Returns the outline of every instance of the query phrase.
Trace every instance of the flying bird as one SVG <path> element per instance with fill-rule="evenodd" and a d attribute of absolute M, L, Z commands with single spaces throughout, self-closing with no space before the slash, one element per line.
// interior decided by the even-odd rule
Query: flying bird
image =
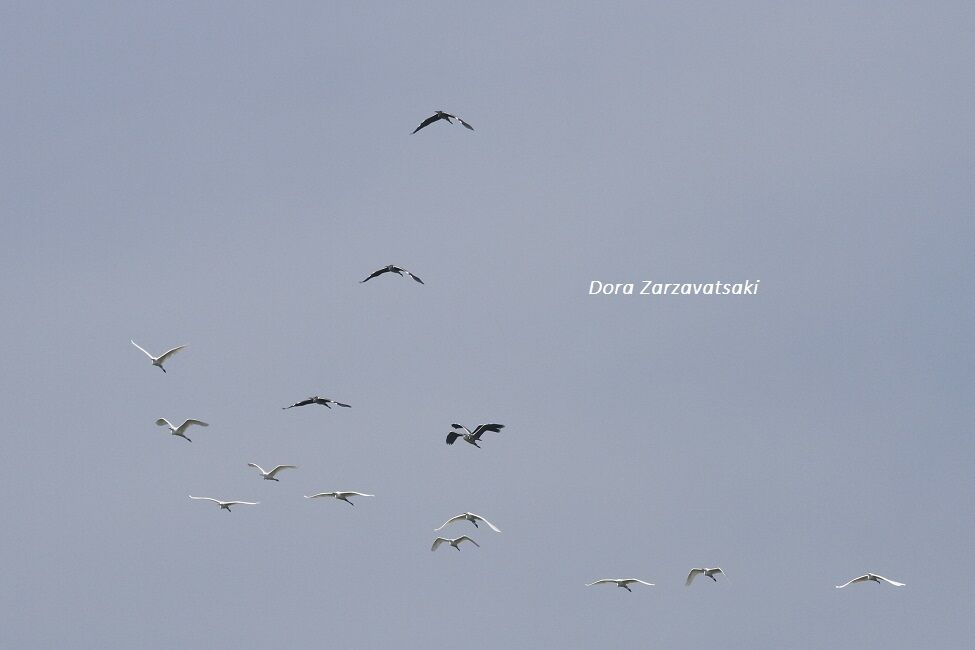
<path fill-rule="evenodd" d="M 187 346 L 183 345 L 171 349 L 157 357 L 154 356 L 146 350 L 131 340 L 130 341 L 132 344 L 148 356 L 151 360 L 153 365 L 158 367 L 165 373 L 166 371 L 162 364 L 173 355 Z"/>
<path fill-rule="evenodd" d="M 624 579 L 601 579 L 588 584 L 585 586 L 592 586 L 597 584 L 612 583 L 616 584 L 617 587 L 623 588 L 632 593 L 632 591 L 628 585 L 633 583 L 637 583 L 649 586 L 653 586 L 655 585 L 635 578 L 626 578 Z"/>
<path fill-rule="evenodd" d="M 468 536 L 462 536 L 454 539 L 439 537 L 435 539 L 431 548 L 431 551 L 435 551 L 442 543 L 448 543 L 459 551 L 459 544 L 465 540 L 470 542 L 479 548 L 479 544 Z"/>
<path fill-rule="evenodd" d="M 308 496 L 307 494 L 304 498 L 309 499 L 324 497 L 332 497 L 338 500 L 344 501 L 350 505 L 354 506 L 355 504 L 350 501 L 348 497 L 352 496 L 371 497 L 375 495 L 361 493 L 352 491 L 337 491 L 333 492 L 324 492 Z"/>
<path fill-rule="evenodd" d="M 464 520 L 470 521 L 476 527 L 478 527 L 478 521 L 482 521 L 495 532 L 502 532 L 496 526 L 484 518 L 476 514 L 469 512 L 465 512 L 449 519 L 442 525 L 433 532 L 439 531 L 448 525 L 454 522 Z"/>
<path fill-rule="evenodd" d="M 424 284 L 424 282 L 417 276 L 405 269 L 393 265 L 389 265 L 374 272 L 359 283 L 363 283 L 373 278 L 388 272 L 394 273 L 402 277 L 404 273 L 419 283 Z"/>
<path fill-rule="evenodd" d="M 275 476 L 280 470 L 297 468 L 297 466 L 289 465 L 279 465 L 268 471 L 266 471 L 258 465 L 254 463 L 248 463 L 249 466 L 258 470 L 261 474 L 264 480 L 279 481 Z"/>
<path fill-rule="evenodd" d="M 472 126 L 457 116 L 449 114 L 438 109 L 435 114 L 423 120 L 413 132 L 413 134 L 433 123 L 439 120 L 445 120 L 449 123 L 453 124 L 452 119 L 456 119 L 465 127 L 470 130 L 474 130 Z"/>
<path fill-rule="evenodd" d="M 689 573 L 685 582 L 685 586 L 689 586 L 697 575 L 702 574 L 716 582 L 715 574 L 721 574 L 726 575 L 721 568 L 692 568 Z"/>
<path fill-rule="evenodd" d="M 168 427 L 172 435 L 182 437 L 191 443 L 193 441 L 184 434 L 190 426 L 195 425 L 205 427 L 209 426 L 208 423 L 194 419 L 187 419 L 182 424 L 177 427 L 175 426 L 165 418 L 156 419 L 156 425 Z"/>
<path fill-rule="evenodd" d="M 205 497 L 198 497 L 189 495 L 189 498 L 197 500 L 208 500 L 217 503 L 221 509 L 226 509 L 229 513 L 231 510 L 231 506 L 240 505 L 258 505 L 260 502 L 231 501 L 221 501 L 213 498 Z"/>
<path fill-rule="evenodd" d="M 338 402 L 329 398 L 325 398 L 317 396 L 314 396 L 295 403 L 287 407 L 282 407 L 282 410 L 313 404 L 321 405 L 331 409 L 331 403 L 341 407 L 350 408 L 350 405 Z"/>
<path fill-rule="evenodd" d="M 478 425 L 473 432 L 462 425 L 456 423 L 451 425 L 454 430 L 463 430 L 465 433 L 454 431 L 448 433 L 446 439 L 446 444 L 451 445 L 461 436 L 467 442 L 479 448 L 478 442 L 481 436 L 485 432 L 499 432 L 505 425 L 493 423 Z"/>
<path fill-rule="evenodd" d="M 876 574 L 869 573 L 853 579 L 842 585 L 835 586 L 838 589 L 843 588 L 851 584 L 869 581 L 873 581 L 879 583 L 883 581 L 893 586 L 898 587 L 905 586 L 905 583 L 898 582 Z"/>

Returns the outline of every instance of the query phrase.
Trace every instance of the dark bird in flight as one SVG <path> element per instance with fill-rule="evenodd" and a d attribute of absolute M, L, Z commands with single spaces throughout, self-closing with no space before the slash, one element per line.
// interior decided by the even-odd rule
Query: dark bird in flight
<path fill-rule="evenodd" d="M 478 442 L 481 436 L 485 432 L 499 432 L 506 425 L 493 423 L 481 424 L 477 426 L 473 432 L 459 424 L 451 424 L 452 428 L 456 430 L 463 430 L 465 434 L 458 431 L 452 431 L 447 434 L 446 440 L 446 444 L 451 445 L 459 438 L 463 438 L 467 442 L 479 448 Z"/>
<path fill-rule="evenodd" d="M 413 134 L 433 123 L 439 120 L 445 120 L 449 123 L 453 124 L 452 119 L 456 119 L 462 125 L 468 129 L 473 131 L 474 130 L 472 126 L 459 117 L 447 113 L 440 110 L 437 110 L 435 114 L 421 122 L 419 126 L 413 131 Z"/>
<path fill-rule="evenodd" d="M 404 269 L 393 265 L 389 265 L 374 272 L 359 283 L 363 283 L 382 274 L 389 272 L 394 273 L 402 277 L 403 273 L 405 273 L 417 282 L 423 284 L 425 283 L 419 277 Z"/>
<path fill-rule="evenodd" d="M 350 408 L 350 405 L 338 402 L 332 399 L 314 396 L 295 403 L 287 407 L 282 407 L 282 410 L 313 404 L 321 405 L 331 409 L 331 403 L 341 407 Z"/>

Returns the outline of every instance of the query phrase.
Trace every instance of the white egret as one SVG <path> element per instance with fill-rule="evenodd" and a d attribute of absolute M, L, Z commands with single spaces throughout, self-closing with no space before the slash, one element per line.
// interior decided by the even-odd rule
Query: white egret
<path fill-rule="evenodd" d="M 197 500 L 208 500 L 217 503 L 221 509 L 226 509 L 229 513 L 231 510 L 231 506 L 240 505 L 258 505 L 260 502 L 231 501 L 222 501 L 217 499 L 206 497 L 198 497 L 189 495 L 189 498 Z"/>
<path fill-rule="evenodd" d="M 835 586 L 838 589 L 843 588 L 851 584 L 869 581 L 873 581 L 879 583 L 882 581 L 896 587 L 905 586 L 905 583 L 898 582 L 876 574 L 869 573 L 853 579 L 842 585 Z"/>
<path fill-rule="evenodd" d="M 454 539 L 439 537 L 435 539 L 431 548 L 431 551 L 435 551 L 442 543 L 448 543 L 459 551 L 459 544 L 465 540 L 470 542 L 479 548 L 479 544 L 468 536 L 462 536 Z"/>
<path fill-rule="evenodd" d="M 332 492 L 324 492 L 312 495 L 305 495 L 305 499 L 312 499 L 322 497 L 330 497 L 344 501 L 350 505 L 354 506 L 355 504 L 350 501 L 348 497 L 352 496 L 371 497 L 376 496 L 371 494 L 366 494 L 353 491 L 336 491 Z"/>
<path fill-rule="evenodd" d="M 637 583 L 649 586 L 653 586 L 655 585 L 635 578 L 625 578 L 623 579 L 601 579 L 588 584 L 585 586 L 592 586 L 597 584 L 612 583 L 616 584 L 617 587 L 623 588 L 630 592 L 632 592 L 628 585 L 630 584 Z"/>
<path fill-rule="evenodd" d="M 158 367 L 165 373 L 166 371 L 162 364 L 180 350 L 184 349 L 187 345 L 178 346 L 167 351 L 158 357 L 154 356 L 146 350 L 131 340 L 130 341 L 132 344 L 148 356 L 151 360 L 153 365 Z"/>
<path fill-rule="evenodd" d="M 188 441 L 193 442 L 185 434 L 185 432 L 190 426 L 195 425 L 205 427 L 209 427 L 208 423 L 194 419 L 187 419 L 182 424 L 177 427 L 175 426 L 165 418 L 159 418 L 155 423 L 159 426 L 164 426 L 168 427 L 173 435 L 182 437 Z"/>
<path fill-rule="evenodd" d="M 433 532 L 440 531 L 449 524 L 456 521 L 465 520 L 470 521 L 476 527 L 478 527 L 478 521 L 482 521 L 495 532 L 502 532 L 496 526 L 484 518 L 476 514 L 469 512 L 465 512 L 449 519 L 442 525 Z"/>
<path fill-rule="evenodd" d="M 297 466 L 289 465 L 279 465 L 268 471 L 266 471 L 261 467 L 254 463 L 248 463 L 249 466 L 258 470 L 261 474 L 264 480 L 280 481 L 274 476 L 279 472 L 285 469 L 290 469 L 297 468 Z"/>
<path fill-rule="evenodd" d="M 697 575 L 702 574 L 716 582 L 715 574 L 721 574 L 726 575 L 721 568 L 692 568 L 689 573 L 685 582 L 685 586 L 689 586 Z"/>

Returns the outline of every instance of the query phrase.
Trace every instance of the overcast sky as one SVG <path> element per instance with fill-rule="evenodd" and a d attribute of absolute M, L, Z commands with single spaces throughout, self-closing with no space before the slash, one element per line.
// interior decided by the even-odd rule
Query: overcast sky
<path fill-rule="evenodd" d="M 458 643 L 471 648 L 694 648 L 964 647 L 975 591 L 965 571 L 975 539 L 973 460 L 973 228 L 975 10 L 970 2 L 744 3 L 547 2 L 435 3 L 296 2 L 72 3 L 5 2 L 0 7 L 0 169 L 3 504 L 0 646 L 15 648 L 421 648 Z M 589 296 L 591 281 L 618 283 L 762 281 L 755 296 Z M 485 515 L 504 532 L 455 523 L 444 532 L 474 536 L 482 547 L 428 549 L 441 522 L 466 509 Z M 452 423 L 506 423 L 477 448 L 443 442 Z M 188 443 L 153 425 L 158 418 L 207 420 Z M 908 583 L 901 589 L 869 583 L 838 591 L 833 587 L 869 570 Z M 477 131 L 440 123 L 410 134 L 436 108 L 459 114 Z M 349 403 L 352 409 L 280 408 L 315 393 Z M 355 507 L 301 495 L 336 489 L 369 492 Z M 161 373 L 128 340 L 155 352 L 189 343 Z M 584 587 L 596 578 L 631 576 L 657 583 L 651 588 Z M 361 285 L 358 280 L 390 263 L 422 276 L 425 286 L 388 274 Z M 730 579 L 682 584 L 693 566 L 722 566 Z M 187 494 L 262 502 L 228 514 Z M 246 463 L 300 466 L 265 482 Z"/>

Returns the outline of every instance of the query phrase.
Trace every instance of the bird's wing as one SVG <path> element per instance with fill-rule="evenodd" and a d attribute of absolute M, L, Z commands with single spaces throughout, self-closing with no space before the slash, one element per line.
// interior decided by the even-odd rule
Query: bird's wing
<path fill-rule="evenodd" d="M 363 283 L 367 281 L 384 273 L 389 272 L 389 269 L 385 268 L 376 271 L 371 274 L 359 283 Z"/>
<path fill-rule="evenodd" d="M 249 466 L 258 470 L 262 475 L 267 474 L 264 469 L 260 466 L 254 463 L 248 463 L 248 467 Z"/>
<path fill-rule="evenodd" d="M 869 575 L 865 573 L 865 575 L 852 579 L 845 584 L 836 586 L 836 588 L 843 588 L 852 584 L 861 582 L 865 581 L 869 579 Z"/>
<path fill-rule="evenodd" d="M 685 582 L 685 586 L 689 586 L 697 575 L 704 573 L 704 570 L 699 568 L 695 568 L 690 570 L 690 571 Z"/>
<path fill-rule="evenodd" d="M 442 525 L 433 532 L 441 531 L 443 528 L 452 523 L 459 520 L 465 519 L 465 514 L 460 514 L 449 519 Z"/>
<path fill-rule="evenodd" d="M 597 584 L 610 583 L 616 583 L 616 580 L 612 579 L 600 579 L 586 585 L 587 586 L 592 586 Z"/>
<path fill-rule="evenodd" d="M 345 496 L 353 496 L 370 497 L 374 497 L 375 495 L 356 492 L 354 491 L 338 492 L 338 494 Z"/>
<path fill-rule="evenodd" d="M 458 121 L 465 127 L 468 129 L 473 131 L 474 129 L 471 125 L 459 117 L 455 116 Z"/>
<path fill-rule="evenodd" d="M 412 133 L 414 134 L 427 126 L 442 118 L 440 114 L 435 114 L 427 118 L 420 123 Z"/>
<path fill-rule="evenodd" d="M 182 345 L 176 347 L 169 350 L 164 353 L 159 357 L 158 362 L 161 363 L 165 362 L 168 358 L 186 347 L 186 345 Z"/>
<path fill-rule="evenodd" d="M 426 284 L 419 277 L 408 271 L 407 272 L 404 268 L 404 272 L 405 272 L 413 279 L 417 282 L 422 284 Z"/>
<path fill-rule="evenodd" d="M 726 576 L 724 577 L 727 577 L 726 573 L 720 568 L 714 568 L 707 571 L 707 575 L 712 576 L 716 574 L 721 574 Z"/>
<path fill-rule="evenodd" d="M 497 532 L 501 532 L 499 528 L 483 517 L 474 513 L 469 513 L 476 519 L 481 521 L 488 525 L 493 531 Z"/>
<path fill-rule="evenodd" d="M 232 501 L 228 502 L 223 502 L 221 503 L 226 503 L 228 505 L 257 505 L 260 503 L 258 502 L 253 502 L 235 501 Z"/>
<path fill-rule="evenodd" d="M 274 468 L 268 472 L 268 476 L 272 478 L 280 471 L 286 469 L 297 468 L 297 466 L 287 465 L 279 465 Z"/>
<path fill-rule="evenodd" d="M 479 545 L 476 541 L 466 535 L 461 537 L 456 540 L 458 544 L 465 540 L 469 541 L 475 545 L 475 546 L 479 547 Z"/>
<path fill-rule="evenodd" d="M 875 574 L 876 577 L 896 587 L 905 586 L 905 583 L 901 583 Z"/>
<path fill-rule="evenodd" d="M 155 421 L 156 425 L 161 426 L 167 426 L 172 429 L 175 429 L 176 427 L 170 423 L 167 419 L 163 418 L 160 418 Z"/>
<path fill-rule="evenodd" d="M 176 428 L 175 432 L 178 434 L 183 434 L 190 426 L 195 425 L 206 427 L 209 426 L 207 423 L 197 420 L 193 419 L 186 419 L 180 426 Z"/>
<path fill-rule="evenodd" d="M 342 407 L 349 408 L 352 406 L 347 404 L 338 402 L 334 400 L 330 400 L 333 404 L 337 404 L 335 405 Z"/>
<path fill-rule="evenodd" d="M 473 433 L 474 439 L 480 439 L 480 436 L 485 432 L 501 432 L 499 431 L 505 427 L 501 424 L 491 423 L 486 424 L 481 424 L 476 427 Z"/>
<path fill-rule="evenodd" d="M 461 437 L 461 434 L 454 432 L 448 432 L 446 439 L 446 444 L 451 445 L 455 442 L 457 438 Z"/>
<path fill-rule="evenodd" d="M 466 427 L 462 425 L 454 423 L 455 424 L 451 424 L 452 429 L 462 429 L 468 433 L 470 433 L 470 430 Z"/>
<path fill-rule="evenodd" d="M 220 503 L 225 503 L 216 499 L 207 497 L 199 497 L 191 495 L 189 495 L 189 498 L 197 500 L 208 500 L 219 504 Z"/>
<path fill-rule="evenodd" d="M 623 584 L 639 583 L 648 586 L 655 586 L 654 584 L 643 581 L 639 579 L 633 578 L 629 579 L 622 580 Z"/>
<path fill-rule="evenodd" d="M 439 537 L 435 539 L 431 548 L 431 551 L 435 551 L 441 544 L 445 542 L 449 542 L 450 541 L 445 538 L 441 537 Z"/>
<path fill-rule="evenodd" d="M 309 499 L 321 497 L 332 497 L 336 496 L 336 492 L 323 492 L 308 496 L 303 497 Z"/>
<path fill-rule="evenodd" d="M 140 350 L 144 353 L 151 359 L 155 360 L 155 356 L 154 358 L 153 355 L 137 344 L 134 341 L 130 340 L 131 343 Z"/>
<path fill-rule="evenodd" d="M 314 398 L 307 398 L 309 399 L 302 400 L 291 405 L 287 407 L 282 407 L 283 410 L 307 405 L 314 403 Z"/>

